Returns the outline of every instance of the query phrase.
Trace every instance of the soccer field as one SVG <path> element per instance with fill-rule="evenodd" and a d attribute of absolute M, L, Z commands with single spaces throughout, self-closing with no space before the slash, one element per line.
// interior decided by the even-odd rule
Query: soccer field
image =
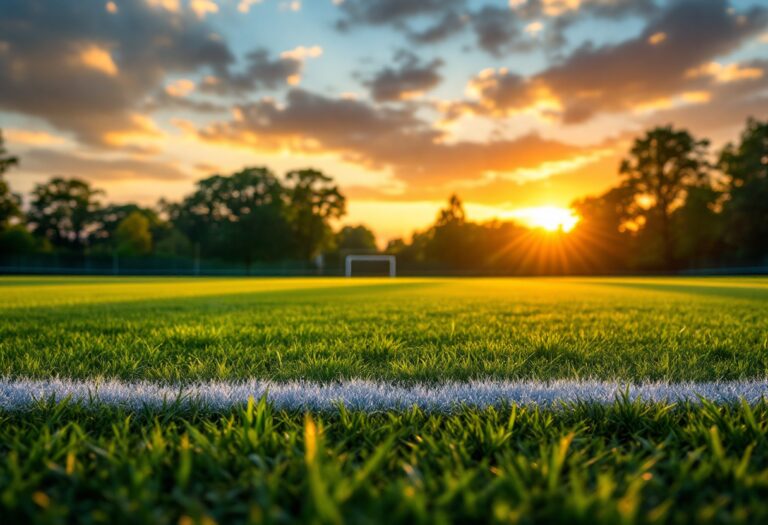
<path fill-rule="evenodd" d="M 768 278 L 347 279 L 241 279 L 20 277 L 0 279 L 0 455 L 0 512 L 16 522 L 113 521 L 185 523 L 280 522 L 517 522 L 754 522 L 768 517 L 768 404 L 759 399 L 768 389 Z"/>

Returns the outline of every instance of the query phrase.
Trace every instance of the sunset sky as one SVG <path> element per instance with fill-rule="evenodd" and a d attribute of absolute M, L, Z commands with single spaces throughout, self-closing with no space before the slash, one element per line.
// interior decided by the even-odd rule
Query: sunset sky
<path fill-rule="evenodd" d="M 735 138 L 749 115 L 765 118 L 768 106 L 768 4 L 759 1 L 545 0 L 80 0 L 72 1 L 0 0 L 0 122 L 9 150 L 20 157 L 21 166 L 8 174 L 13 189 L 24 193 L 52 175 L 80 176 L 107 190 L 107 201 L 154 204 L 162 197 L 175 199 L 191 191 L 195 180 L 214 173 L 228 174 L 245 166 L 268 166 L 277 172 L 312 166 L 335 176 L 350 201 L 346 223 L 367 223 L 385 240 L 431 223 L 439 206 L 455 191 L 465 200 L 470 218 L 482 220 L 493 217 L 531 219 L 530 208 L 565 207 L 574 199 L 615 185 L 618 162 L 634 136 L 650 125 L 672 123 L 712 139 L 715 147 Z"/>

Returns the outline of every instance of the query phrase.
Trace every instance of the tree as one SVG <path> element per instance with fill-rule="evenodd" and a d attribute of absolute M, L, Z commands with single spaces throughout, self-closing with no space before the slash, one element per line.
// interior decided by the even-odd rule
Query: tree
<path fill-rule="evenodd" d="M 466 215 L 461 201 L 457 194 L 452 194 L 449 199 L 448 206 L 445 208 L 440 210 L 434 227 L 440 227 L 450 225 L 462 225 L 465 221 Z"/>
<path fill-rule="evenodd" d="M 675 241 L 672 228 L 672 212 L 682 204 L 689 186 L 702 183 L 707 178 L 706 171 L 708 164 L 705 159 L 708 140 L 695 140 L 686 130 L 675 130 L 671 126 L 655 128 L 647 132 L 644 137 L 636 139 L 630 153 L 630 157 L 622 162 L 620 172 L 625 178 L 625 183 L 632 191 L 635 197 L 634 205 L 631 210 L 634 219 L 643 225 L 644 235 L 658 244 L 663 266 L 669 270 L 675 266 Z M 645 199 L 647 207 L 640 205 Z"/>
<path fill-rule="evenodd" d="M 731 198 L 724 203 L 724 214 L 726 218 L 726 237 L 740 262 L 755 264 L 765 263 L 768 258 L 768 121 L 764 122 L 749 118 L 746 128 L 741 134 L 741 141 L 738 145 L 728 144 L 721 153 L 718 166 L 728 178 L 728 188 Z"/>
<path fill-rule="evenodd" d="M 4 146 L 4 142 L 1 129 L 0 132 L 0 233 L 10 226 L 10 219 L 21 216 L 20 206 L 21 200 L 19 196 L 11 191 L 7 183 L 3 178 L 3 174 L 18 163 L 17 157 L 8 155 Z"/>
<path fill-rule="evenodd" d="M 341 218 L 346 212 L 346 200 L 337 185 L 332 184 L 333 179 L 319 171 L 308 169 L 288 172 L 286 176 L 289 185 L 287 189 L 287 201 L 289 221 L 297 243 L 299 256 L 308 261 L 332 244 L 332 232 L 330 221 Z"/>
<path fill-rule="evenodd" d="M 129 203 L 125 204 L 110 204 L 99 209 L 95 214 L 94 219 L 97 223 L 97 229 L 91 237 L 91 244 L 97 243 L 105 245 L 109 250 L 116 245 L 115 238 L 118 227 L 126 218 L 135 213 L 143 216 L 148 221 L 149 227 L 149 231 L 153 240 L 164 230 L 167 229 L 167 225 L 161 220 L 156 211 L 152 209 L 140 206 L 134 203 Z"/>
<path fill-rule="evenodd" d="M 47 183 L 39 184 L 34 188 L 28 217 L 35 234 L 47 238 L 54 246 L 82 250 L 87 244 L 89 236 L 97 226 L 98 211 L 100 207 L 97 197 L 104 193 L 100 190 L 94 189 L 85 181 L 78 179 L 53 178 Z"/>
<path fill-rule="evenodd" d="M 5 231 L 0 231 L 0 254 L 5 255 L 25 255 L 32 254 L 36 252 L 44 251 L 44 246 L 40 246 L 38 240 L 22 225 L 18 224 L 8 227 Z"/>
<path fill-rule="evenodd" d="M 267 168 L 248 168 L 229 176 L 215 175 L 198 182 L 196 190 L 179 204 L 167 205 L 166 209 L 173 224 L 194 243 L 198 244 L 205 255 L 228 259 L 241 260 L 249 267 L 255 260 L 273 260 L 287 257 L 293 246 L 285 208 L 285 190 L 279 180 Z"/>
<path fill-rule="evenodd" d="M 485 255 L 476 253 L 473 243 L 477 242 L 477 236 L 478 232 L 475 224 L 466 222 L 466 215 L 460 198 L 455 194 L 450 196 L 447 206 L 439 211 L 435 223 L 429 231 L 425 248 L 425 258 L 440 266 L 447 266 L 453 269 L 465 269 L 473 264 L 472 260 Z"/>
<path fill-rule="evenodd" d="M 116 249 L 118 254 L 132 256 L 141 255 L 145 255 L 151 252 L 152 248 L 152 235 L 150 229 L 150 222 L 145 215 L 138 211 L 134 211 L 125 218 L 118 225 L 115 232 Z"/>
<path fill-rule="evenodd" d="M 634 190 L 626 185 L 620 185 L 598 196 L 586 197 L 573 203 L 572 207 L 581 218 L 570 235 L 571 243 L 574 247 L 575 254 L 583 259 L 583 272 L 615 272 L 627 269 L 630 263 L 631 239 L 627 223 L 630 219 L 630 212 L 634 198 Z"/>
<path fill-rule="evenodd" d="M 707 267 L 715 265 L 722 256 L 725 250 L 722 240 L 723 234 L 723 224 L 722 217 L 718 210 L 721 193 L 708 184 L 702 184 L 688 187 L 685 203 L 673 213 L 673 227 L 676 240 L 676 258 L 684 263 L 686 267 Z"/>
<path fill-rule="evenodd" d="M 180 231 L 177 228 L 172 227 L 162 230 L 162 235 L 155 243 L 155 253 L 159 256 L 173 256 L 190 257 L 194 254 L 192 244 L 188 238 Z"/>
<path fill-rule="evenodd" d="M 2 175 L 12 167 L 18 165 L 18 158 L 14 156 L 9 155 L 7 151 L 4 146 L 4 139 L 2 134 L 2 130 L 0 130 L 0 176 Z"/>
<path fill-rule="evenodd" d="M 364 225 L 358 225 L 356 226 L 344 226 L 340 231 L 336 233 L 336 248 L 340 251 L 348 250 L 375 251 L 377 248 L 375 234 Z"/>

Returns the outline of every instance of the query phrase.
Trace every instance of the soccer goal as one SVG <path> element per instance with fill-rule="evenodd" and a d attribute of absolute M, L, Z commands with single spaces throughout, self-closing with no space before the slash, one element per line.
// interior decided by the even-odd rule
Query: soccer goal
<path fill-rule="evenodd" d="M 347 255 L 345 259 L 345 273 L 346 277 L 352 277 L 352 272 L 353 262 L 388 262 L 389 270 L 389 277 L 394 278 L 396 275 L 396 258 L 392 255 Z"/>

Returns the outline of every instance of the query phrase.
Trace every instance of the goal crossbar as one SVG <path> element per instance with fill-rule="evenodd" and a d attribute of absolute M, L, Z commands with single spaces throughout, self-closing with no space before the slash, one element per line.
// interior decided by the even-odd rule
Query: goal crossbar
<path fill-rule="evenodd" d="M 396 275 L 396 258 L 392 255 L 348 255 L 345 259 L 345 273 L 346 277 L 352 277 L 352 262 L 388 262 L 389 270 L 389 277 L 394 278 Z"/>

